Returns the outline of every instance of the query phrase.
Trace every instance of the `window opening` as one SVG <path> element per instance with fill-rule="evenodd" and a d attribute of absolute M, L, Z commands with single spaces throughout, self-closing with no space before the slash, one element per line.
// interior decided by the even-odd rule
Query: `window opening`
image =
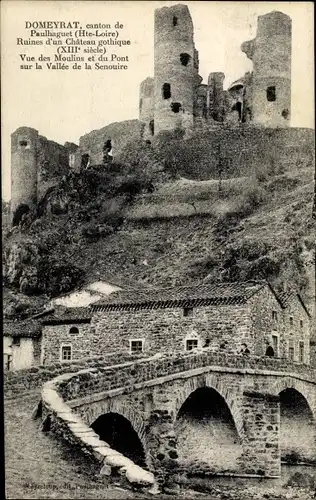
<path fill-rule="evenodd" d="M 272 344 L 275 355 L 278 356 L 278 350 L 279 344 L 278 346 L 279 340 L 277 335 L 272 335 Z"/>
<path fill-rule="evenodd" d="M 289 320 L 290 325 L 293 326 L 293 317 L 290 317 Z"/>
<path fill-rule="evenodd" d="M 79 333 L 79 329 L 76 327 L 71 327 L 69 331 L 70 334 L 77 334 Z"/>
<path fill-rule="evenodd" d="M 181 53 L 180 56 L 180 61 L 183 66 L 187 66 L 191 58 L 191 56 L 189 54 L 185 53 Z"/>
<path fill-rule="evenodd" d="M 193 315 L 193 308 L 187 307 L 189 308 L 184 308 L 183 311 L 183 315 L 184 317 L 188 317 Z"/>
<path fill-rule="evenodd" d="M 20 346 L 20 337 L 13 337 L 12 344 L 16 346 Z"/>
<path fill-rule="evenodd" d="M 187 339 L 186 342 L 186 351 L 189 351 L 194 350 L 198 348 L 198 339 Z"/>
<path fill-rule="evenodd" d="M 274 357 L 274 351 L 272 347 L 273 346 L 268 346 L 266 350 L 266 351 L 265 355 L 269 357 Z"/>
<path fill-rule="evenodd" d="M 171 96 L 171 85 L 168 83 L 164 83 L 162 87 L 162 91 L 163 99 L 169 99 Z"/>
<path fill-rule="evenodd" d="M 299 361 L 302 363 L 304 363 L 304 342 L 300 342 L 299 345 Z"/>
<path fill-rule="evenodd" d="M 72 350 L 71 346 L 62 346 L 61 355 L 61 359 L 64 361 L 68 361 L 72 359 Z"/>
<path fill-rule="evenodd" d="M 130 354 L 137 353 L 143 352 L 143 348 L 144 342 L 141 338 L 140 340 L 131 340 L 130 343 Z"/>
<path fill-rule="evenodd" d="M 273 309 L 272 314 L 272 319 L 276 321 L 277 321 L 278 317 L 277 315 L 277 311 L 274 311 Z"/>
<path fill-rule="evenodd" d="M 274 86 L 269 86 L 266 91 L 267 99 L 268 102 L 272 102 L 276 101 L 276 87 Z"/>
<path fill-rule="evenodd" d="M 291 346 L 289 348 L 289 359 L 293 361 L 294 359 L 294 348 L 295 347 Z"/>
<path fill-rule="evenodd" d="M 176 102 L 177 103 L 171 103 L 171 108 L 174 113 L 179 113 L 179 112 L 181 108 L 181 104 Z"/>
<path fill-rule="evenodd" d="M 173 16 L 173 26 L 177 26 L 178 24 L 178 18 L 175 16 Z"/>
<path fill-rule="evenodd" d="M 149 129 L 152 136 L 154 135 L 154 119 L 152 119 L 151 121 L 150 119 L 149 125 Z"/>

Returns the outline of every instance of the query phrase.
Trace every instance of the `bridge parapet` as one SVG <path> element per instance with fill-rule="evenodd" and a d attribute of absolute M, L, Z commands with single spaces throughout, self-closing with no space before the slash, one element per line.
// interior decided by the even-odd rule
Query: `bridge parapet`
<path fill-rule="evenodd" d="M 223 353 L 216 353 L 208 351 L 196 353 L 188 353 L 181 355 L 157 355 L 150 358 L 135 361 L 131 361 L 110 367 L 105 365 L 75 373 L 72 377 L 58 384 L 58 390 L 64 401 L 79 398 L 92 393 L 111 391 L 121 388 L 131 389 L 138 384 L 192 370 L 206 368 L 216 371 L 233 372 L 240 371 L 247 373 L 274 373 L 287 374 L 316 384 L 316 370 L 308 366 L 282 359 L 274 358 L 266 358 L 251 356 L 239 356 Z"/>

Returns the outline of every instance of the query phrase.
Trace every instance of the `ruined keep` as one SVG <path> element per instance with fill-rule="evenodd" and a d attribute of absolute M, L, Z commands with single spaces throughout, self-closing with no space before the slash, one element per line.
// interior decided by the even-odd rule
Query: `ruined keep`
<path fill-rule="evenodd" d="M 258 17 L 257 35 L 255 39 L 242 44 L 241 49 L 253 63 L 253 71 L 247 73 L 225 91 L 223 87 L 225 76 L 223 72 L 210 72 L 207 84 L 202 84 L 202 79 L 199 75 L 199 63 L 198 52 L 195 48 L 193 23 L 188 7 L 183 4 L 155 10 L 154 57 L 154 79 L 148 78 L 140 84 L 140 109 L 139 118 L 144 124 L 143 138 L 147 139 L 163 130 L 173 130 L 177 129 L 188 130 L 213 127 L 222 123 L 248 123 L 259 126 L 277 128 L 290 126 L 291 104 L 291 20 L 287 15 L 276 11 Z"/>
<path fill-rule="evenodd" d="M 29 127 L 21 127 L 11 134 L 11 221 L 13 225 L 17 225 L 20 221 L 23 214 L 37 207 L 38 202 L 47 189 L 59 181 L 62 176 L 66 174 L 73 164 L 76 150 L 78 146 L 72 143 L 67 143 L 63 146 L 40 135 L 37 130 Z"/>

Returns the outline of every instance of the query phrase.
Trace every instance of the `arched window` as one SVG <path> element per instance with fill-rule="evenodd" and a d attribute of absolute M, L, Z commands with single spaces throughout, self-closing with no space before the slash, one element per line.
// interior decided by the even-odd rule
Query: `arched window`
<path fill-rule="evenodd" d="M 181 53 L 180 56 L 180 61 L 183 66 L 187 66 L 191 58 L 191 56 L 189 54 L 185 53 Z"/>
<path fill-rule="evenodd" d="M 76 327 L 71 327 L 69 331 L 70 334 L 77 334 L 79 333 L 79 329 Z"/>

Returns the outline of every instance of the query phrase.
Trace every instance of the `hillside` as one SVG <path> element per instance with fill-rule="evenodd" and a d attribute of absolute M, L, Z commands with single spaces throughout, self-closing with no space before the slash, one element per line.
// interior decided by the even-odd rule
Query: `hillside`
<path fill-rule="evenodd" d="M 259 141 L 262 153 L 244 147 L 243 157 L 236 158 L 236 147 L 230 148 L 234 141 L 226 141 L 219 152 L 214 145 L 214 139 L 207 141 L 199 136 L 186 141 L 166 135 L 159 138 L 151 144 L 127 145 L 120 155 L 120 163 L 114 163 L 107 167 L 95 167 L 80 174 L 72 173 L 44 196 L 38 214 L 31 216 L 5 235 L 4 274 L 6 290 L 5 303 L 9 315 L 17 313 L 14 301 L 41 304 L 45 298 L 67 292 L 86 283 L 101 279 L 127 287 L 176 285 L 195 282 L 217 280 L 230 281 L 268 278 L 278 288 L 298 288 L 311 308 L 315 295 L 314 270 L 314 230 L 312 212 L 314 190 L 313 147 L 312 136 L 308 130 L 308 138 L 289 146 L 278 131 L 278 147 Z M 225 159 L 219 171 L 218 154 Z M 22 294 L 17 301 L 12 294 L 18 291 Z M 198 165 L 203 166 L 203 172 L 199 175 L 197 171 Z M 207 157 L 212 159 L 207 167 Z M 22 313 L 27 314 L 28 306 Z"/>

